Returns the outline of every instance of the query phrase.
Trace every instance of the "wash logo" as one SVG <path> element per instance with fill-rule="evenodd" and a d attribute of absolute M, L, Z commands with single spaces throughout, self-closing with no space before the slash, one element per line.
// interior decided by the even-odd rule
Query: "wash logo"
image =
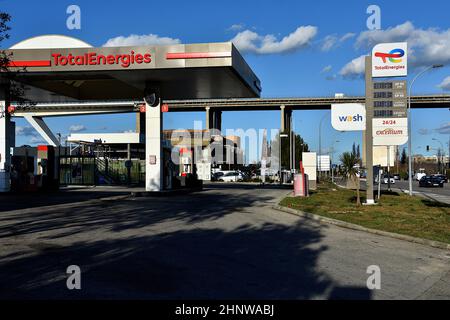
<path fill-rule="evenodd" d="M 339 121 L 342 122 L 362 122 L 364 119 L 362 115 L 358 114 L 354 115 L 340 116 L 338 116 Z"/>
<path fill-rule="evenodd" d="M 366 124 L 366 114 L 365 105 L 361 104 L 349 103 L 344 103 L 340 104 L 331 104 L 331 122 L 334 129 L 340 131 L 360 131 L 365 130 Z"/>
<path fill-rule="evenodd" d="M 384 64 L 385 63 L 387 62 L 387 59 L 389 59 L 389 62 L 394 63 L 401 63 L 402 61 L 403 60 L 399 58 L 401 58 L 405 55 L 405 51 L 403 49 L 397 48 L 392 50 L 388 53 L 378 52 L 375 53 L 375 56 L 381 58 Z"/>

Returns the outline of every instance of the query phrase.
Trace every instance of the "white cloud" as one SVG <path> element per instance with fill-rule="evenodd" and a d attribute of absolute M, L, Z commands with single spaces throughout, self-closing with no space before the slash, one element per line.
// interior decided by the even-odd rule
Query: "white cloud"
<path fill-rule="evenodd" d="M 450 76 L 448 77 L 447 77 L 437 86 L 441 89 L 446 91 L 450 91 Z"/>
<path fill-rule="evenodd" d="M 422 128 L 418 130 L 418 133 L 421 135 L 428 135 L 430 134 L 430 130 L 426 128 Z"/>
<path fill-rule="evenodd" d="M 415 27 L 412 22 L 406 21 L 405 23 L 383 30 L 362 31 L 358 36 L 355 43 L 355 48 L 370 51 L 377 43 L 394 42 L 408 42 L 408 54 L 409 66 L 414 69 L 435 64 L 450 64 L 450 29 L 444 30 L 436 28 L 432 28 L 424 29 Z M 350 74 L 353 76 L 361 76 L 364 72 L 364 68 L 355 68 L 351 69 L 351 64 L 360 57 L 347 64 L 341 71 L 342 75 Z M 445 90 L 450 90 L 450 84 L 442 83 L 438 86 Z"/>
<path fill-rule="evenodd" d="M 231 40 L 241 52 L 248 52 L 258 54 L 275 54 L 293 52 L 308 46 L 316 35 L 318 30 L 316 26 L 300 26 L 295 31 L 279 40 L 275 36 L 271 34 L 263 36 L 253 31 L 245 30 L 239 33 Z"/>
<path fill-rule="evenodd" d="M 353 33 L 347 33 L 342 36 L 335 35 L 330 35 L 326 36 L 322 41 L 321 39 L 321 45 L 320 47 L 321 51 L 327 52 L 331 50 L 340 46 L 341 44 L 349 39 L 353 38 L 356 35 Z"/>
<path fill-rule="evenodd" d="M 383 30 L 365 31 L 359 35 L 355 44 L 357 48 L 371 49 L 375 44 L 385 42 L 402 42 L 406 41 L 408 44 L 408 58 L 411 66 L 416 67 L 421 67 L 436 64 L 446 64 L 450 63 L 450 29 L 444 30 L 433 28 L 424 29 L 415 27 L 411 22 L 408 21 L 400 25 Z"/>
<path fill-rule="evenodd" d="M 110 39 L 102 46 L 106 47 L 123 46 L 136 46 L 143 45 L 141 46 L 150 45 L 165 45 L 178 44 L 182 41 L 179 39 L 167 37 L 161 37 L 155 34 L 140 35 L 132 34 L 126 37 L 120 36 Z"/>
<path fill-rule="evenodd" d="M 376 30 L 364 31 L 360 33 L 356 41 L 355 46 L 358 48 L 363 48 L 370 49 L 374 46 L 379 43 L 388 42 L 397 42 L 406 41 L 413 33 L 415 29 L 411 22 L 408 21 L 402 24 L 392 27 L 385 30 Z"/>
<path fill-rule="evenodd" d="M 29 126 L 16 126 L 15 133 L 16 131 L 16 135 L 21 136 L 37 136 L 38 134 L 36 130 L 33 127 Z"/>
<path fill-rule="evenodd" d="M 338 40 L 341 42 L 343 42 L 352 38 L 356 36 L 356 35 L 357 34 L 353 33 L 350 32 L 345 34 Z"/>
<path fill-rule="evenodd" d="M 29 137 L 28 143 L 31 144 L 47 144 L 47 143 L 32 126 L 16 126 L 16 135 L 18 136 Z"/>
<path fill-rule="evenodd" d="M 327 52 L 325 51 L 329 51 L 335 46 L 338 41 L 338 39 L 337 37 L 332 35 L 327 35 L 322 41 L 321 50 Z"/>
<path fill-rule="evenodd" d="M 227 29 L 227 31 L 239 31 L 245 28 L 245 24 L 241 23 L 237 24 L 234 24 Z"/>
<path fill-rule="evenodd" d="M 322 69 L 321 73 L 327 73 L 331 71 L 332 69 L 332 65 L 328 65 L 326 66 Z"/>
<path fill-rule="evenodd" d="M 355 78 L 359 77 L 363 75 L 365 70 L 365 55 L 363 55 L 359 57 L 354 59 L 348 63 L 340 70 L 339 74 L 345 78 Z"/>
<path fill-rule="evenodd" d="M 438 128 L 434 130 L 440 134 L 444 134 L 445 135 L 450 134 L 450 122 L 448 122 L 443 124 Z"/>
<path fill-rule="evenodd" d="M 83 125 L 79 124 L 77 125 L 72 125 L 69 127 L 69 131 L 74 133 L 81 132 L 86 130 L 86 127 Z"/>
<path fill-rule="evenodd" d="M 34 136 L 30 138 L 29 141 L 30 144 L 47 144 L 47 142 L 40 136 Z"/>

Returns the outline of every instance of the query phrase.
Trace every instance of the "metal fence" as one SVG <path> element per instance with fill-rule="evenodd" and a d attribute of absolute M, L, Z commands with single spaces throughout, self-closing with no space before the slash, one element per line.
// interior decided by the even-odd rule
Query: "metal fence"
<path fill-rule="evenodd" d="M 60 156 L 60 185 L 112 185 L 143 184 L 145 181 L 145 160 L 131 160 L 131 165 L 129 175 L 126 165 L 127 160 L 117 159 L 109 159 L 97 158 L 93 156 L 83 155 L 77 155 L 73 156 Z"/>
<path fill-rule="evenodd" d="M 96 179 L 95 170 L 96 172 L 95 157 L 77 156 L 65 156 L 60 158 L 60 184 L 65 185 L 96 185 Z"/>

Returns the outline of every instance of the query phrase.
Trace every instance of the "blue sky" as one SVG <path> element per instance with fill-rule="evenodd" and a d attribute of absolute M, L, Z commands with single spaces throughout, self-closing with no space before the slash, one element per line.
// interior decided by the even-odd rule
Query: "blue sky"
<path fill-rule="evenodd" d="M 447 1 L 434 1 L 431 7 L 418 2 L 396 1 L 394 11 L 391 1 L 365 1 L 357 0 L 341 1 L 230 1 L 226 2 L 208 1 L 171 1 L 169 6 L 165 1 L 146 1 L 136 0 L 131 2 L 115 1 L 10 1 L 0 0 L 0 8 L 13 16 L 11 38 L 1 44 L 6 48 L 23 39 L 42 34 L 63 34 L 80 38 L 96 46 L 101 46 L 109 40 L 119 36 L 128 37 L 133 34 L 144 36 L 151 34 L 157 39 L 164 37 L 185 43 L 217 42 L 240 38 L 242 51 L 245 58 L 262 82 L 264 97 L 287 97 L 328 96 L 338 92 L 348 95 L 364 95 L 364 84 L 357 69 L 344 69 L 349 62 L 369 52 L 370 41 L 382 40 L 407 41 L 414 51 L 410 71 L 411 76 L 430 63 L 439 62 L 449 66 L 427 74 L 416 83 L 414 90 L 417 94 L 446 93 L 450 88 L 450 78 L 444 81 L 450 74 L 450 28 L 448 17 L 450 5 Z M 413 110 L 413 144 L 414 152 L 426 154 L 425 145 L 437 147 L 439 143 L 431 139 L 436 138 L 447 144 L 450 131 L 450 111 L 446 109 Z M 95 132 L 126 131 L 135 129 L 135 115 L 116 115 L 112 116 L 91 116 L 47 119 L 47 123 L 53 131 L 67 135 L 72 127 L 72 131 Z M 229 112 L 223 116 L 223 128 L 278 128 L 280 121 L 278 112 Z M 313 149 L 317 149 L 318 124 L 325 111 L 295 111 L 294 115 L 296 131 L 302 135 Z M 338 153 L 349 150 L 353 142 L 361 143 L 361 133 L 349 133 L 337 134 L 328 122 L 324 126 L 324 141 L 340 140 L 336 148 Z M 204 120 L 204 113 L 190 113 L 174 114 L 165 114 L 165 128 L 192 128 L 194 120 Z M 374 36 L 368 32 L 366 21 L 369 16 L 365 11 L 370 4 L 377 4 L 381 9 L 381 31 Z M 81 30 L 67 30 L 66 25 L 66 9 L 71 3 L 81 7 Z M 17 144 L 32 144 L 38 140 L 33 132 L 26 130 L 27 124 L 19 118 L 16 125 L 22 129 L 17 136 Z M 262 43 L 264 39 L 276 48 L 266 50 Z M 283 43 L 282 38 L 290 36 L 295 44 Z M 323 142 L 325 148 L 329 147 L 327 142 Z"/>

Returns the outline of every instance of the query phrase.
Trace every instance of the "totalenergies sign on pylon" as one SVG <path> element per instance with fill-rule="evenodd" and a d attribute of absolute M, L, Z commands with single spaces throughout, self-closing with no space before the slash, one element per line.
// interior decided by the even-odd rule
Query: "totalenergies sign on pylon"
<path fill-rule="evenodd" d="M 379 44 L 374 47 L 372 51 L 372 77 L 398 77 L 407 76 L 407 42 L 402 42 L 400 43 L 385 43 Z"/>

